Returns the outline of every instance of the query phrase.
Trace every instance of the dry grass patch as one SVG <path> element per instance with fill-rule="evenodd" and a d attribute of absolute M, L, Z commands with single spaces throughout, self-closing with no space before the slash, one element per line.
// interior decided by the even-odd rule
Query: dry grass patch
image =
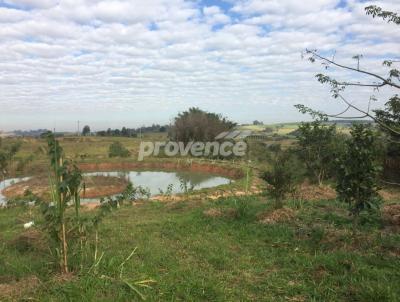
<path fill-rule="evenodd" d="M 0 283 L 0 301 L 13 301 L 30 300 L 26 296 L 33 292 L 40 284 L 40 280 L 35 276 L 30 276 L 24 278 L 7 283 Z"/>
<path fill-rule="evenodd" d="M 232 208 L 221 209 L 213 208 L 209 208 L 211 209 L 204 210 L 203 213 L 205 216 L 214 218 L 223 217 L 234 218 L 238 216 L 238 212 L 236 209 Z"/>
<path fill-rule="evenodd" d="M 382 210 L 383 217 L 384 221 L 388 223 L 393 225 L 400 226 L 400 204 L 394 204 L 392 205 L 385 205 Z"/>
<path fill-rule="evenodd" d="M 297 195 L 296 197 L 303 200 L 313 201 L 328 200 L 336 199 L 336 190 L 331 187 L 326 185 L 322 185 L 320 186 L 307 183 L 302 183 L 304 184 L 300 185 L 296 194 Z"/>
<path fill-rule="evenodd" d="M 295 217 L 296 213 L 295 211 L 289 208 L 282 208 L 276 210 L 264 212 L 257 215 L 258 219 L 259 222 L 265 224 L 272 224 L 290 221 L 291 220 Z"/>

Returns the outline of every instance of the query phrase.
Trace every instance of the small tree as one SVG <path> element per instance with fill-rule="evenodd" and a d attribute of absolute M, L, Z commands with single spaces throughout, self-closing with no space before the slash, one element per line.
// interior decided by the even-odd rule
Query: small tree
<path fill-rule="evenodd" d="M 338 161 L 338 181 L 336 189 L 339 200 L 343 201 L 349 204 L 350 213 L 356 217 L 362 210 L 375 208 L 379 206 L 380 198 L 378 194 L 378 178 L 380 169 L 380 165 L 377 163 L 378 153 L 376 138 L 370 127 L 362 124 L 353 124 L 351 131 L 351 138 L 346 143 L 345 152 Z"/>
<path fill-rule="evenodd" d="M 298 152 L 300 157 L 304 162 L 307 168 L 309 174 L 313 176 L 320 186 L 322 185 L 324 179 L 329 175 L 331 163 L 337 155 L 338 147 L 336 140 L 337 135 L 336 130 L 336 124 L 330 125 L 325 125 L 323 119 L 319 118 L 311 122 L 303 122 L 298 128 L 296 132 L 299 147 Z"/>
<path fill-rule="evenodd" d="M 91 132 L 91 130 L 89 126 L 87 125 L 86 124 L 83 128 L 82 133 L 83 136 L 86 136 L 90 134 Z"/>
<path fill-rule="evenodd" d="M 129 157 L 130 155 L 130 154 L 129 150 L 124 147 L 120 142 L 115 142 L 111 144 L 109 148 L 109 157 Z"/>
<path fill-rule="evenodd" d="M 51 204 L 44 202 L 40 206 L 45 219 L 44 227 L 46 228 L 54 244 L 54 254 L 58 255 L 61 273 L 69 273 L 69 254 L 70 234 L 72 230 L 76 228 L 76 225 L 71 225 L 71 221 L 67 216 L 67 209 L 68 203 L 72 202 L 75 206 L 75 215 L 78 220 L 79 214 L 80 201 L 79 194 L 82 188 L 82 175 L 80 170 L 74 164 L 67 160 L 64 160 L 64 153 L 62 148 L 52 133 L 47 133 L 48 153 L 50 161 L 51 170 L 50 177 L 50 184 L 52 200 Z"/>
<path fill-rule="evenodd" d="M 274 207 L 277 209 L 282 208 L 284 199 L 286 195 L 294 190 L 299 179 L 299 169 L 295 168 L 297 167 L 296 160 L 293 156 L 289 151 L 281 151 L 279 146 L 273 149 L 274 154 L 271 158 L 271 170 L 263 172 L 262 179 L 264 180 L 271 186 L 268 191 L 269 195 L 274 199 Z"/>

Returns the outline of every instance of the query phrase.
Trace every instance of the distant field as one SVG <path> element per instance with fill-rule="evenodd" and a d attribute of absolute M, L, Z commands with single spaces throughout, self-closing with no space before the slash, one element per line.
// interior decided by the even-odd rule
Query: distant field
<path fill-rule="evenodd" d="M 271 134 L 284 135 L 285 135 L 289 134 L 299 128 L 300 122 L 297 123 L 280 123 L 276 124 L 254 125 L 240 125 L 237 129 L 244 130 L 249 130 L 257 132 L 262 132 L 266 130 L 267 129 L 272 129 L 272 130 Z M 337 128 L 339 132 L 345 133 L 349 133 L 349 126 L 346 124 L 337 124 Z"/>
<path fill-rule="evenodd" d="M 140 142 L 144 140 L 148 141 L 165 140 L 167 135 L 164 133 L 145 133 L 142 138 L 114 137 L 102 137 L 92 136 L 86 137 L 80 136 L 60 137 L 58 140 L 62 146 L 65 152 L 67 157 L 76 158 L 103 158 L 107 157 L 109 145 L 118 140 L 133 154 L 137 154 L 139 148 Z M 21 148 L 17 155 L 17 158 L 24 158 L 34 153 L 36 159 L 43 159 L 47 158 L 45 153 L 43 152 L 47 142 L 43 139 L 31 138 L 6 138 L 2 141 L 6 144 L 12 143 L 17 141 L 22 142 Z"/>

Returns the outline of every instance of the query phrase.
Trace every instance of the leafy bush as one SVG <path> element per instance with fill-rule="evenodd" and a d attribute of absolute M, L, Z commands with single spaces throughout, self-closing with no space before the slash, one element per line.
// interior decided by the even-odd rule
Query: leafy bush
<path fill-rule="evenodd" d="M 375 209 L 379 207 L 380 199 L 378 193 L 379 187 L 377 186 L 379 173 L 381 168 L 377 160 L 379 157 L 379 151 L 376 142 L 376 138 L 370 127 L 360 124 L 353 124 L 351 131 L 351 138 L 346 143 L 345 151 L 342 157 L 338 160 L 337 191 L 339 199 L 349 204 L 351 214 L 357 216 L 362 210 L 369 209 Z"/>
<path fill-rule="evenodd" d="M 109 157 L 129 157 L 130 155 L 130 154 L 129 150 L 124 147 L 120 142 L 115 142 L 111 144 L 109 148 Z"/>
<path fill-rule="evenodd" d="M 275 147 L 275 155 L 271 160 L 271 170 L 263 172 L 262 178 L 271 186 L 268 191 L 268 195 L 270 195 L 274 200 L 275 204 L 275 208 L 282 208 L 284 199 L 287 194 L 294 191 L 297 184 L 301 177 L 301 169 L 297 160 L 294 156 L 290 151 L 281 151 L 279 147 Z"/>

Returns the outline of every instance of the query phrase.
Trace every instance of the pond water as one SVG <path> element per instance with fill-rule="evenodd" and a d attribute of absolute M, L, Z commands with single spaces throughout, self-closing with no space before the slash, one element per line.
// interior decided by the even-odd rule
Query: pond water
<path fill-rule="evenodd" d="M 160 190 L 166 192 L 169 186 L 172 186 L 171 194 L 182 193 L 185 188 L 181 185 L 186 184 L 186 188 L 193 188 L 193 190 L 198 190 L 206 188 L 210 188 L 222 185 L 230 184 L 233 181 L 224 177 L 198 172 L 176 172 L 154 171 L 121 171 L 119 172 L 116 171 L 112 172 L 94 172 L 86 173 L 83 175 L 92 176 L 102 176 L 119 177 L 124 178 L 132 182 L 134 186 L 140 186 L 148 189 L 152 196 L 160 194 Z M 0 206 L 5 204 L 6 200 L 5 196 L 1 193 L 3 189 L 18 182 L 29 180 L 31 177 L 25 177 L 23 178 L 16 178 L 10 179 L 0 182 Z M 84 200 L 89 201 L 98 200 L 98 198 L 91 200 Z"/>
<path fill-rule="evenodd" d="M 182 185 L 186 183 L 187 188 L 193 188 L 193 190 L 198 190 L 206 188 L 210 188 L 222 185 L 230 184 L 233 181 L 224 177 L 204 173 L 194 172 L 176 172 L 154 171 L 126 171 L 122 172 L 100 172 L 84 173 L 87 175 L 121 177 L 126 179 L 132 182 L 134 186 L 140 186 L 149 189 L 151 196 L 159 195 L 161 189 L 164 193 L 171 184 L 172 186 L 171 194 L 182 193 L 184 190 Z"/>

